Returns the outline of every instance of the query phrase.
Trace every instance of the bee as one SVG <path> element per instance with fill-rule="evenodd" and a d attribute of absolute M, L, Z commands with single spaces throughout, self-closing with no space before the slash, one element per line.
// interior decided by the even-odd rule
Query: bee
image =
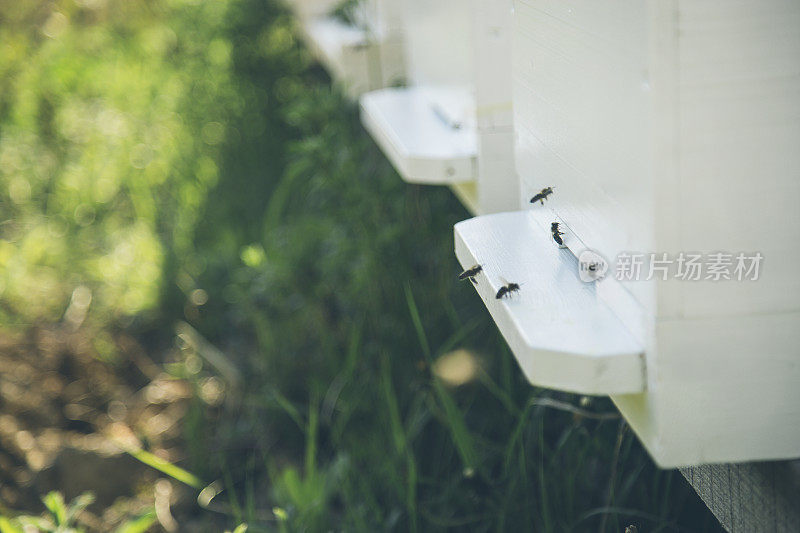
<path fill-rule="evenodd" d="M 553 222 L 551 225 L 551 231 L 553 239 L 559 246 L 564 246 L 563 240 L 560 236 L 565 234 L 560 231 L 559 224 L 558 222 Z"/>
<path fill-rule="evenodd" d="M 475 278 L 476 275 L 482 271 L 482 265 L 476 265 L 472 267 L 463 271 L 458 277 L 459 280 L 463 280 L 468 279 L 475 285 L 477 285 L 477 281 Z"/>
<path fill-rule="evenodd" d="M 538 193 L 531 198 L 530 203 L 536 203 L 538 200 L 543 205 L 546 198 L 553 193 L 553 186 L 544 188 Z"/>
<path fill-rule="evenodd" d="M 520 292 L 520 285 L 516 283 L 510 282 L 506 282 L 498 291 L 496 295 L 496 299 L 502 299 L 503 297 L 510 296 L 515 292 Z"/>

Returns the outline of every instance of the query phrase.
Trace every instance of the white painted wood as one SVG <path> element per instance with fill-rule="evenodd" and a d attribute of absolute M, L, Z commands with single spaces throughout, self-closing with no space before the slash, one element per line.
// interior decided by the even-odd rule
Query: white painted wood
<path fill-rule="evenodd" d="M 587 246 L 613 261 L 620 252 L 663 253 L 761 252 L 764 257 L 759 281 L 634 281 L 614 284 L 597 283 L 596 292 L 644 348 L 647 371 L 646 393 L 611 396 L 659 465 L 672 466 L 799 457 L 800 449 L 800 277 L 796 273 L 800 258 L 800 76 L 800 3 L 788 0 L 627 0 L 595 1 L 517 0 L 513 25 L 513 90 L 516 163 L 521 193 L 519 208 L 546 213 L 561 221 L 572 237 L 571 251 Z M 546 185 L 556 188 L 546 206 L 531 206 L 526 200 Z"/>
<path fill-rule="evenodd" d="M 800 3 L 792 0 L 740 1 L 709 0 L 697 3 L 684 1 L 679 4 L 678 43 L 679 71 L 677 112 L 681 118 L 677 127 L 679 162 L 677 178 L 663 186 L 680 197 L 679 210 L 693 215 L 673 218 L 681 247 L 690 249 L 757 250 L 765 255 L 764 274 L 758 283 L 729 286 L 707 283 L 682 289 L 681 300 L 663 313 L 669 316 L 737 316 L 761 313 L 800 311 L 800 279 L 796 267 L 800 254 L 800 149 Z M 775 232 L 761 231 L 767 221 L 774 225 Z"/>
<path fill-rule="evenodd" d="M 513 351 L 526 377 L 536 385 L 587 394 L 599 395 L 641 392 L 645 387 L 643 348 L 626 329 L 621 322 L 597 295 L 593 284 L 579 281 L 576 258 L 567 250 L 559 248 L 550 235 L 550 219 L 529 210 L 480 216 L 455 225 L 455 250 L 461 265 L 466 269 L 480 263 L 483 269 L 476 277 L 475 287 Z M 497 290 L 507 282 L 519 283 L 521 287 L 518 293 L 509 298 L 496 299 Z"/>
<path fill-rule="evenodd" d="M 479 213 L 478 194 L 476 181 L 471 181 L 467 182 L 464 182 L 452 184 L 449 187 L 453 193 L 471 214 L 475 215 Z"/>
<path fill-rule="evenodd" d="M 665 319 L 657 321 L 654 335 L 656 343 L 653 371 L 648 377 L 648 394 L 612 398 L 659 465 L 663 467 L 755 460 L 784 459 L 800 456 L 800 411 L 798 348 L 800 344 L 800 313 L 781 313 L 772 315 L 755 315 L 740 317 Z"/>
<path fill-rule="evenodd" d="M 514 165 L 514 141 L 511 81 L 511 31 L 513 4 L 512 0 L 473 0 L 473 20 L 476 103 L 476 116 L 478 132 L 478 162 L 476 195 L 477 211 L 472 211 L 481 214 L 514 210 L 519 202 L 519 187 Z"/>
<path fill-rule="evenodd" d="M 340 4 L 341 0 L 289 0 L 288 3 L 291 9 L 302 19 L 311 17 L 326 16 Z"/>
<path fill-rule="evenodd" d="M 363 26 L 368 29 L 373 43 L 377 46 L 377 60 L 378 77 L 372 89 L 394 86 L 404 83 L 406 79 L 406 67 L 404 43 L 403 14 L 402 0 L 362 0 L 363 16 Z"/>
<path fill-rule="evenodd" d="M 517 166 L 522 186 L 521 208 L 529 207 L 528 200 L 545 186 L 555 187 L 557 192 L 549 203 L 573 230 L 593 248 L 609 259 L 622 250 L 653 250 L 652 225 L 646 222 L 653 210 L 652 182 L 645 179 L 631 179 L 632 176 L 646 176 L 648 171 L 649 88 L 647 84 L 647 3 L 636 0 L 616 0 L 600 4 L 589 0 L 568 3 L 553 1 L 517 1 L 514 17 L 514 109 L 517 126 Z M 630 287 L 643 302 L 653 298 L 642 285 Z"/>
<path fill-rule="evenodd" d="M 362 122 L 406 182 L 445 185 L 460 184 L 476 180 L 478 144 L 476 124 L 471 31 L 471 12 L 458 0 L 438 0 L 434 2 L 413 0 L 402 3 L 403 28 L 408 88 L 375 91 L 362 96 L 360 101 Z M 476 208 L 475 187 L 465 186 L 455 191 L 464 204 Z"/>
<path fill-rule="evenodd" d="M 342 85 L 350 96 L 354 98 L 367 91 L 381 88 L 403 81 L 405 74 L 405 67 L 400 12 L 397 0 L 364 0 L 354 14 L 356 24 L 345 23 L 329 14 L 339 2 L 332 4 L 319 0 L 315 2 L 296 4 L 303 33 L 312 52 L 329 71 L 333 79 Z"/>
<path fill-rule="evenodd" d="M 473 101 L 469 92 L 455 88 L 417 88 L 385 89 L 364 94 L 360 101 L 362 122 L 405 181 L 423 184 L 447 184 L 474 180 L 477 151 Z"/>
<path fill-rule="evenodd" d="M 408 85 L 413 86 L 451 86 L 458 85 L 474 90 L 474 78 L 475 74 L 472 52 L 474 45 L 472 40 L 471 13 L 470 1 L 460 0 L 402 0 L 402 10 L 408 77 Z"/>
<path fill-rule="evenodd" d="M 322 63 L 334 79 L 340 82 L 350 95 L 357 95 L 374 87 L 379 82 L 377 50 L 366 30 L 345 23 L 332 17 L 316 17 L 305 20 L 302 25 L 307 44 L 316 58 Z"/>
<path fill-rule="evenodd" d="M 511 0 L 472 0 L 466 4 L 461 0 L 411 0 L 403 3 L 403 29 L 409 88 L 404 90 L 382 91 L 361 97 L 362 121 L 406 181 L 413 183 L 449 184 L 456 195 L 472 213 L 495 212 L 512 209 L 517 205 L 519 192 L 513 164 L 513 137 L 510 74 L 511 70 L 510 49 Z M 468 110 L 462 104 L 468 101 L 471 106 Z"/>

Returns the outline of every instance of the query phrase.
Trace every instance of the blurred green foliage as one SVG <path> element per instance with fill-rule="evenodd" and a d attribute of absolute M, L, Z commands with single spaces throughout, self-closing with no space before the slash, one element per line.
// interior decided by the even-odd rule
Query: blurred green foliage
<path fill-rule="evenodd" d="M 82 533 L 86 530 L 77 524 L 77 518 L 94 500 L 94 496 L 90 493 L 83 493 L 67 504 L 60 492 L 52 491 L 45 495 L 42 499 L 47 512 L 43 516 L 23 515 L 11 518 L 0 515 L 0 533 Z M 139 516 L 123 522 L 120 526 L 115 529 L 115 533 L 143 533 L 149 530 L 156 521 L 154 510 L 149 510 Z"/>
<path fill-rule="evenodd" d="M 2 320 L 20 323 L 59 319 L 76 300 L 89 306 L 89 319 L 98 330 L 148 315 L 157 331 L 171 330 L 174 320 L 185 319 L 226 352 L 246 378 L 243 384 L 226 383 L 231 402 L 210 409 L 198 405 L 183 419 L 191 458 L 185 466 L 204 480 L 222 479 L 226 490 L 218 497 L 230 509 L 231 525 L 246 521 L 252 530 L 434 530 L 450 528 L 551 531 L 621 531 L 631 522 L 648 531 L 716 530 L 716 523 L 676 472 L 658 472 L 629 431 L 613 417 L 611 402 L 543 392 L 528 385 L 471 286 L 457 283 L 458 266 L 453 255 L 452 225 L 469 216 L 446 189 L 405 186 L 359 125 L 355 105 L 344 100 L 297 41 L 291 16 L 273 1 L 63 0 L 22 5 L 2 4 L 0 120 L 0 260 Z M 198 370 L 196 356 L 187 375 L 208 376 L 214 369 Z"/>
<path fill-rule="evenodd" d="M 174 260 L 177 268 L 191 272 L 196 267 L 192 253 L 192 232 L 219 177 L 218 158 L 223 144 L 229 140 L 228 121 L 243 108 L 242 98 L 230 75 L 232 44 L 222 33 L 227 6 L 224 2 L 68 1 L 52 2 L 3 2 L 0 7 L 3 30 L 0 36 L 0 201 L 3 205 L 0 235 L 0 294 L 4 323 L 57 320 L 68 306 L 73 292 L 79 285 L 91 290 L 91 317 L 105 324 L 154 308 L 158 304 L 165 262 Z"/>

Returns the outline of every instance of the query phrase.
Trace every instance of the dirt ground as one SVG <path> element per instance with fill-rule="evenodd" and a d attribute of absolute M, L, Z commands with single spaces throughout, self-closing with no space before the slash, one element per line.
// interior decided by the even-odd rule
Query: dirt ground
<path fill-rule="evenodd" d="M 99 361 L 92 334 L 60 326 L 37 326 L 22 334 L 0 330 L 0 514 L 39 514 L 44 510 L 40 497 L 52 490 L 60 490 L 67 501 L 86 491 L 94 493 L 96 500 L 79 518 L 83 526 L 91 530 L 108 531 L 125 520 L 155 507 L 162 527 L 167 530 L 180 530 L 171 513 L 193 502 L 194 492 L 137 460 L 122 449 L 144 449 L 172 463 L 183 460 L 181 420 L 192 402 L 193 386 L 187 381 L 169 376 L 136 340 L 123 332 L 113 336 L 116 351 L 115 362 Z"/>

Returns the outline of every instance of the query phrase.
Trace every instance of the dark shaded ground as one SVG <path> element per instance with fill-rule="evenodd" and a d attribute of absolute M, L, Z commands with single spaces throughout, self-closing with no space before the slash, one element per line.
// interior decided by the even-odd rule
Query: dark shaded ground
<path fill-rule="evenodd" d="M 68 501 L 88 490 L 95 494 L 95 503 L 80 517 L 83 523 L 95 530 L 108 530 L 125 518 L 144 512 L 153 505 L 155 482 L 164 476 L 125 453 L 117 443 L 140 446 L 168 461 L 181 460 L 182 422 L 194 391 L 188 382 L 168 376 L 149 357 L 139 343 L 127 334 L 118 333 L 115 340 L 119 349 L 119 364 L 108 364 L 99 360 L 87 332 L 75 332 L 66 326 L 42 326 L 31 329 L 26 335 L 0 332 L 0 497 L 3 506 L 38 514 L 42 509 L 41 496 L 51 490 L 60 490 Z M 193 497 L 173 481 L 174 488 L 173 505 Z"/>

